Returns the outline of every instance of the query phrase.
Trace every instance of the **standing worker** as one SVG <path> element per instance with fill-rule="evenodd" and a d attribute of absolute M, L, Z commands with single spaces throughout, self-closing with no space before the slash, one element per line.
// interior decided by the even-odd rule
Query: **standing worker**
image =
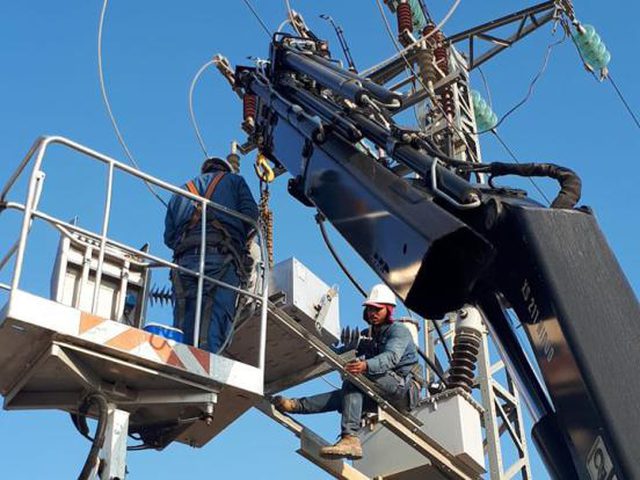
<path fill-rule="evenodd" d="M 205 275 L 237 287 L 248 279 L 246 260 L 247 242 L 254 232 L 251 225 L 227 213 L 209 207 L 206 213 Z M 218 157 L 206 159 L 201 168 L 201 174 L 183 186 L 192 193 L 203 197 L 255 220 L 258 218 L 258 208 L 246 182 L 240 175 L 234 174 L 228 162 Z M 195 271 L 199 270 L 201 247 L 201 222 L 202 212 L 199 204 L 179 194 L 174 194 L 168 205 L 165 221 L 164 243 L 174 251 L 174 262 L 182 267 Z M 220 351 L 231 332 L 236 306 L 236 292 L 204 280 L 201 313 L 201 332 L 206 332 L 206 336 L 199 333 L 200 347 L 216 354 Z M 173 271 L 171 275 L 174 299 L 174 326 L 183 330 L 186 343 L 193 344 L 198 280 L 194 275 Z"/>
<path fill-rule="evenodd" d="M 387 400 L 400 410 L 407 411 L 415 407 L 419 399 L 420 385 L 421 378 L 416 346 L 408 329 L 400 323 L 394 323 L 392 316 L 396 301 L 395 295 L 385 284 L 378 284 L 373 287 L 364 304 L 363 318 L 370 326 L 370 340 L 360 340 L 356 353 L 358 358 L 346 364 L 345 369 L 352 374 L 363 374 L 377 385 L 384 394 Z M 278 396 L 274 400 L 274 406 L 283 413 L 311 414 L 333 411 L 340 411 L 342 415 L 341 426 L 341 439 L 334 445 L 321 448 L 320 455 L 325 458 L 342 458 L 357 459 L 362 458 L 362 448 L 358 433 L 361 427 L 363 412 L 372 410 L 377 405 L 346 379 L 341 389 L 309 397 L 290 399 Z"/>

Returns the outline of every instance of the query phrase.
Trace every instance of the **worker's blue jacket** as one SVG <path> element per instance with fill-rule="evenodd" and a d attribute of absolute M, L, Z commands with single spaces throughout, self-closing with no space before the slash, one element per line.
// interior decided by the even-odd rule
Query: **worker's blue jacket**
<path fill-rule="evenodd" d="M 393 371 L 401 376 L 405 377 L 410 373 L 412 368 L 418 361 L 417 349 L 410 332 L 402 323 L 389 323 L 373 328 L 373 336 L 372 340 L 363 342 L 356 353 L 365 355 L 367 366 L 367 374 L 372 375 L 380 375 L 389 371 Z"/>
<path fill-rule="evenodd" d="M 165 219 L 164 243 L 174 251 L 188 238 L 195 240 L 198 246 L 202 224 L 198 223 L 185 236 L 185 231 L 190 223 L 195 207 L 193 202 L 184 196 L 174 194 L 169 203 Z M 258 219 L 258 208 L 245 180 L 241 176 L 231 173 L 225 173 L 224 177 L 219 182 L 210 200 L 253 219 Z M 231 237 L 234 247 L 239 251 L 243 250 L 252 228 L 249 224 L 237 218 L 212 208 L 208 208 L 206 216 L 208 221 L 214 218 L 218 220 L 228 232 Z M 201 196 L 204 196 L 210 182 L 220 170 L 216 170 L 212 172 L 200 175 L 192 180 Z M 215 243 L 216 236 L 220 233 L 207 221 L 207 244 Z"/>

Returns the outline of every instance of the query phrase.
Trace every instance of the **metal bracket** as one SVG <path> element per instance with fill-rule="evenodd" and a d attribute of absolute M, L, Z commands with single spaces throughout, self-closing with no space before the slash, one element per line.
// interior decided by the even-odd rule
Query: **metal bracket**
<path fill-rule="evenodd" d="M 315 321 L 315 327 L 318 333 L 321 333 L 327 315 L 334 299 L 338 293 L 338 286 L 334 285 L 325 293 L 321 299 L 319 304 L 316 306 L 317 312 L 314 319 Z"/>

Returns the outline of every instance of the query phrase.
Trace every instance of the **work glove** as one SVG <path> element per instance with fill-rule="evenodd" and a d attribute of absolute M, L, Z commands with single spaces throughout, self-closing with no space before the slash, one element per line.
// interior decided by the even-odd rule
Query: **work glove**
<path fill-rule="evenodd" d="M 341 330 L 340 339 L 334 343 L 331 347 L 334 352 L 340 354 L 351 351 L 357 349 L 360 342 L 361 336 L 359 330 L 355 328 L 346 327 Z"/>

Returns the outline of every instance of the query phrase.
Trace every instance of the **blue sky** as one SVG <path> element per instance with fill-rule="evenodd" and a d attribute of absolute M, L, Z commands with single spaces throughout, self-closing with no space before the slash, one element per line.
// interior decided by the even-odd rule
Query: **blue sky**
<path fill-rule="evenodd" d="M 103 51 L 106 80 L 114 112 L 131 150 L 145 171 L 179 185 L 196 172 L 203 158 L 189 121 L 187 102 L 188 86 L 199 67 L 217 53 L 224 53 L 235 64 L 248 63 L 247 56 L 267 56 L 267 37 L 241 0 L 226 2 L 157 2 L 142 0 L 135 2 L 112 1 L 107 12 Z M 60 134 L 121 160 L 125 158 L 109 123 L 99 91 L 96 46 L 100 1 L 69 0 L 65 2 L 3 2 L 0 7 L 0 179 L 3 183 L 39 134 Z M 636 292 L 640 285 L 639 227 L 636 206 L 638 132 L 609 85 L 596 82 L 583 70 L 573 46 L 567 41 L 553 50 L 548 69 L 530 100 L 499 128 L 502 136 L 522 161 L 548 161 L 574 168 L 583 178 L 583 203 L 594 208 L 602 228 Z M 296 438 L 257 412 L 252 411 L 200 451 L 176 444 L 163 452 L 133 452 L 128 458 L 132 478 L 170 479 L 200 475 L 240 478 L 325 478 L 324 473 L 295 454 Z M 0 412 L 0 478 L 68 479 L 77 476 L 90 445 L 74 431 L 66 415 L 58 412 Z M 357 325 L 360 298 L 329 258 L 313 219 L 313 213 L 287 195 L 284 177 L 275 182 L 272 193 L 275 216 L 275 248 L 277 261 L 295 255 L 328 283 L 340 283 L 342 324 Z M 328 12 L 342 25 L 358 67 L 370 66 L 394 53 L 373 0 L 292 1 L 293 7 L 302 13 L 316 33 L 331 40 L 335 54 L 340 54 L 333 32 L 317 15 Z M 636 82 L 639 35 L 635 19 L 640 13 L 638 2 L 600 2 L 585 0 L 575 3 L 578 18 L 596 26 L 613 55 L 611 71 L 632 106 L 640 108 L 640 92 Z M 64 218 L 79 217 L 81 225 L 97 230 L 104 174 L 59 149 L 49 158 L 42 208 Z M 500 115 L 523 97 L 531 80 L 540 67 L 547 45 L 556 40 L 548 25 L 484 66 L 496 112 Z M 208 70 L 195 89 L 195 110 L 209 151 L 225 154 L 232 139 L 242 140 L 240 103 L 216 71 Z M 112 234 L 118 240 L 137 246 L 149 241 L 153 252 L 169 254 L 162 244 L 163 207 L 143 188 L 117 179 Z M 37 226 L 31 246 L 25 287 L 46 296 L 57 236 Z M 463 2 L 444 30 L 448 35 L 534 3 L 497 0 L 490 2 Z M 332 232 L 338 248 L 362 283 L 371 286 L 376 280 L 351 249 Z M 273 30 L 285 16 L 284 1 L 254 0 L 254 6 Z M 9 213 L 0 216 L 0 244 L 2 255 L 16 236 L 17 215 Z M 505 151 L 486 134 L 482 141 L 484 161 L 509 161 Z M 325 415 L 311 421 L 311 425 L 332 440 L 338 429 L 337 416 Z M 250 156 L 241 164 L 254 193 L 258 194 Z M 446 12 L 450 2 L 427 2 L 438 19 Z M 555 194 L 555 184 L 541 180 L 539 184 L 550 198 Z M 157 310 L 153 321 L 169 322 L 169 310 Z M 547 478 L 539 462 L 534 459 L 534 478 Z M 303 391 L 320 391 L 327 387 L 319 381 Z M 482 91 L 481 80 L 473 74 L 473 87 Z M 23 187 L 11 199 L 22 200 Z M 168 284 L 159 275 L 153 283 Z"/>

